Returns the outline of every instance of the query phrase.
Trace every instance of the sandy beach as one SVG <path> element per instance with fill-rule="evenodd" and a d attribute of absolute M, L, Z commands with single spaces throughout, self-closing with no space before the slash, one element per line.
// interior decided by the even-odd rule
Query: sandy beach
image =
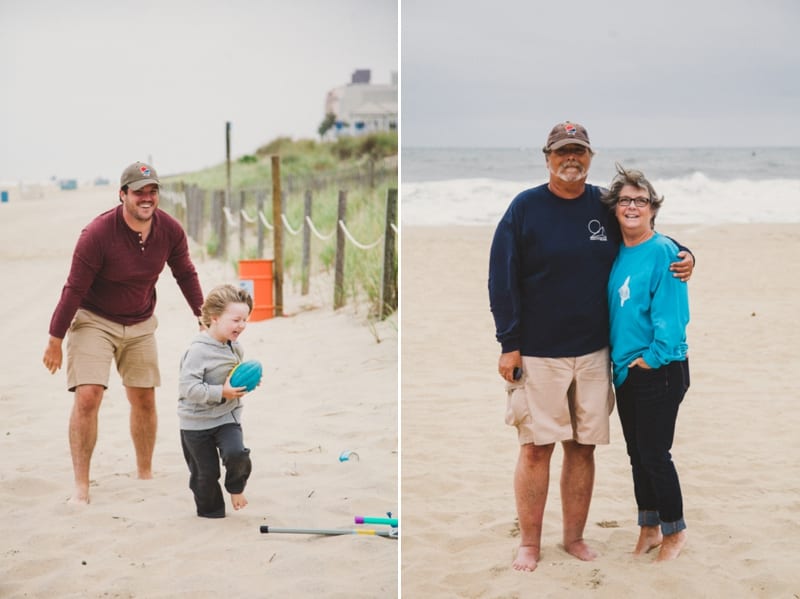
<path fill-rule="evenodd" d="M 800 335 L 796 314 L 800 292 L 800 229 L 797 224 L 672 226 L 659 229 L 689 246 L 697 256 L 697 268 L 690 284 L 691 320 L 688 333 L 692 384 L 680 411 L 673 456 L 682 480 L 689 544 L 676 562 L 655 565 L 651 555 L 635 560 L 630 554 L 638 534 L 630 471 L 616 411 L 612 416 L 612 444 L 597 448 L 595 491 L 585 536 L 601 556 L 593 562 L 580 562 L 562 549 L 559 488 L 561 449 L 554 451 L 549 497 L 544 520 L 542 560 L 534 573 L 515 572 L 510 566 L 519 542 L 511 480 L 518 450 L 515 430 L 504 424 L 505 391 L 495 369 L 499 353 L 485 287 L 492 227 L 403 227 L 401 319 L 402 407 L 401 419 L 403 532 L 401 582 L 403 597 L 558 598 L 677 597 L 800 598 L 799 548 L 800 526 L 800 444 L 796 356 Z"/>
<path fill-rule="evenodd" d="M 52 377 L 41 364 L 49 322 L 69 269 L 72 250 L 81 228 L 100 212 L 116 205 L 116 189 L 112 187 L 63 192 L 45 189 L 30 200 L 15 195 L 0 207 L 0 272 L 3 281 L 2 308 L 5 339 L 0 377 L 0 512 L 0 598 L 22 598 L 326 597 L 396 597 L 399 544 L 395 539 L 357 535 L 327 536 L 260 533 L 259 526 L 355 530 L 354 516 L 398 515 L 397 450 L 397 322 L 368 326 L 363 306 L 332 311 L 332 288 L 319 288 L 306 297 L 295 296 L 290 286 L 284 286 L 284 317 L 251 323 L 241 340 L 248 358 L 262 360 L 265 370 L 262 386 L 246 398 L 243 428 L 253 461 L 253 473 L 245 492 L 250 505 L 218 521 L 196 518 L 179 439 L 176 411 L 178 360 L 196 331 L 196 323 L 168 269 L 161 275 L 156 312 L 162 385 L 157 391 L 159 422 L 152 481 L 137 480 L 128 424 L 128 405 L 118 375 L 114 372 L 100 411 L 99 436 L 92 464 L 91 505 L 79 507 L 65 503 L 72 490 L 72 470 L 66 429 L 72 402 L 63 369 Z M 232 264 L 197 258 L 196 263 L 204 291 L 221 282 L 237 282 Z M 348 461 L 338 460 L 344 450 L 359 454 Z"/>

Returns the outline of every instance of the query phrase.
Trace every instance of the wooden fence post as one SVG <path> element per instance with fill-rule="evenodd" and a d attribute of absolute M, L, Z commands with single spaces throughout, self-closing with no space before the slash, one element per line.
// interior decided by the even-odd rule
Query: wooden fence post
<path fill-rule="evenodd" d="M 227 121 L 226 124 L 226 202 L 230 207 L 231 199 L 231 122 Z"/>
<path fill-rule="evenodd" d="M 384 319 L 397 309 L 398 300 L 397 279 L 397 267 L 395 258 L 396 236 L 394 229 L 397 225 L 397 189 L 388 189 L 387 193 L 383 269 L 383 279 L 380 318 Z"/>
<path fill-rule="evenodd" d="M 217 257 L 227 258 L 227 220 L 225 214 L 225 194 L 224 190 L 216 190 L 214 193 L 214 199 L 217 226 L 218 246 L 216 254 Z"/>
<path fill-rule="evenodd" d="M 186 235 L 196 241 L 197 241 L 196 231 L 194 225 L 194 208 L 192 198 L 192 193 L 191 185 L 186 184 L 182 183 L 184 195 L 186 211 Z"/>
<path fill-rule="evenodd" d="M 204 243 L 206 234 L 205 227 L 205 214 L 210 212 L 210 207 L 207 212 L 207 193 L 205 189 L 201 189 L 196 185 L 192 185 L 192 196 L 196 205 L 195 210 L 195 225 L 197 234 L 196 241 L 201 244 Z"/>
<path fill-rule="evenodd" d="M 302 248 L 301 283 L 301 295 L 307 295 L 309 292 L 310 266 L 310 251 L 311 231 L 309 223 L 312 215 L 312 193 L 310 189 L 305 191 L 304 206 L 303 233 Z"/>
<path fill-rule="evenodd" d="M 282 224 L 285 217 L 286 212 L 286 192 L 281 188 L 281 196 L 280 208 L 281 220 Z M 282 256 L 285 251 L 285 247 L 287 236 L 282 236 Z"/>
<path fill-rule="evenodd" d="M 258 234 L 257 245 L 257 258 L 263 258 L 264 254 L 264 245 L 265 227 L 262 218 L 264 204 L 265 192 L 264 190 L 258 189 L 256 193 L 257 201 L 256 200 L 257 220 L 257 230 Z"/>
<path fill-rule="evenodd" d="M 369 188 L 374 190 L 375 184 L 375 158 L 370 158 L 368 165 Z"/>
<path fill-rule="evenodd" d="M 283 282 L 283 228 L 281 216 L 281 202 L 280 155 L 272 155 L 271 160 L 272 188 L 273 237 L 274 257 L 274 300 L 275 308 L 274 313 L 276 317 L 283 316 L 283 298 L 282 294 Z"/>
<path fill-rule="evenodd" d="M 179 181 L 176 186 L 170 187 L 170 201 L 172 209 L 172 212 L 176 219 L 180 221 L 185 231 L 188 231 L 188 220 L 189 216 L 188 211 L 188 203 L 186 200 L 186 193 L 184 181 Z M 176 195 L 183 198 L 182 203 L 180 200 L 176 201 L 173 199 Z"/>
<path fill-rule="evenodd" d="M 239 258 L 245 258 L 245 243 L 246 221 L 244 217 L 244 212 L 246 196 L 246 192 L 241 189 L 239 196 L 239 204 L 238 209 L 239 216 L 238 220 L 239 226 Z"/>
<path fill-rule="evenodd" d="M 185 194 L 185 198 L 187 211 L 187 233 L 193 240 L 198 241 L 196 210 L 196 202 L 194 190 L 194 185 L 188 184 L 184 186 Z"/>
<path fill-rule="evenodd" d="M 338 213 L 336 225 L 336 244 L 335 267 L 334 294 L 333 308 L 336 310 L 344 305 L 344 274 L 345 252 L 345 245 L 346 239 L 342 224 L 346 223 L 346 214 L 347 192 L 340 189 L 338 200 Z"/>

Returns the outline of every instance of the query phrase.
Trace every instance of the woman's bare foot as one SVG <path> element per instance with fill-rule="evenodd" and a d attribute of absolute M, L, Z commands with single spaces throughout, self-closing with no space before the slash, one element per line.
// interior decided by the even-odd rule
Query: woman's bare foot
<path fill-rule="evenodd" d="M 248 505 L 247 500 L 243 494 L 231 494 L 231 501 L 233 506 L 235 510 L 241 509 Z"/>
<path fill-rule="evenodd" d="M 516 558 L 512 564 L 513 569 L 520 571 L 525 571 L 532 572 L 537 568 L 539 559 L 539 548 L 532 546 L 520 546 Z"/>
<path fill-rule="evenodd" d="M 685 530 L 672 534 L 664 536 L 662 544 L 658 555 L 655 561 L 658 562 L 674 560 L 680 555 L 681 551 L 686 543 L 688 538 L 687 531 Z"/>
<path fill-rule="evenodd" d="M 641 526 L 639 539 L 633 552 L 634 555 L 644 555 L 662 544 L 663 537 L 659 525 L 653 526 Z"/>

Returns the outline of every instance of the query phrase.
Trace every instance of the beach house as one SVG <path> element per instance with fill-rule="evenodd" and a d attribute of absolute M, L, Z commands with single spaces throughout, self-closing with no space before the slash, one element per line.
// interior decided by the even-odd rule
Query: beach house
<path fill-rule="evenodd" d="M 371 71 L 367 69 L 358 69 L 352 74 L 350 83 L 333 89 L 327 93 L 325 101 L 325 115 L 334 115 L 335 119 L 325 134 L 325 138 L 332 139 L 345 135 L 354 136 L 372 132 L 396 130 L 398 119 L 398 94 L 397 73 L 392 71 L 389 83 L 377 84 L 371 82 Z"/>

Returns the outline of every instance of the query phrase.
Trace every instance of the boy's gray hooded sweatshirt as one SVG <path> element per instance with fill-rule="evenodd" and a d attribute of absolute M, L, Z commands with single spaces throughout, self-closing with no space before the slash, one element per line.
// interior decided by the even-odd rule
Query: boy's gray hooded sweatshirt
<path fill-rule="evenodd" d="M 181 430 L 205 430 L 229 423 L 240 423 L 243 406 L 239 399 L 225 400 L 222 395 L 224 383 L 233 368 L 243 360 L 243 350 L 239 342 L 221 343 L 205 332 L 201 332 L 195 338 L 181 359 L 179 377 L 178 415 Z"/>

